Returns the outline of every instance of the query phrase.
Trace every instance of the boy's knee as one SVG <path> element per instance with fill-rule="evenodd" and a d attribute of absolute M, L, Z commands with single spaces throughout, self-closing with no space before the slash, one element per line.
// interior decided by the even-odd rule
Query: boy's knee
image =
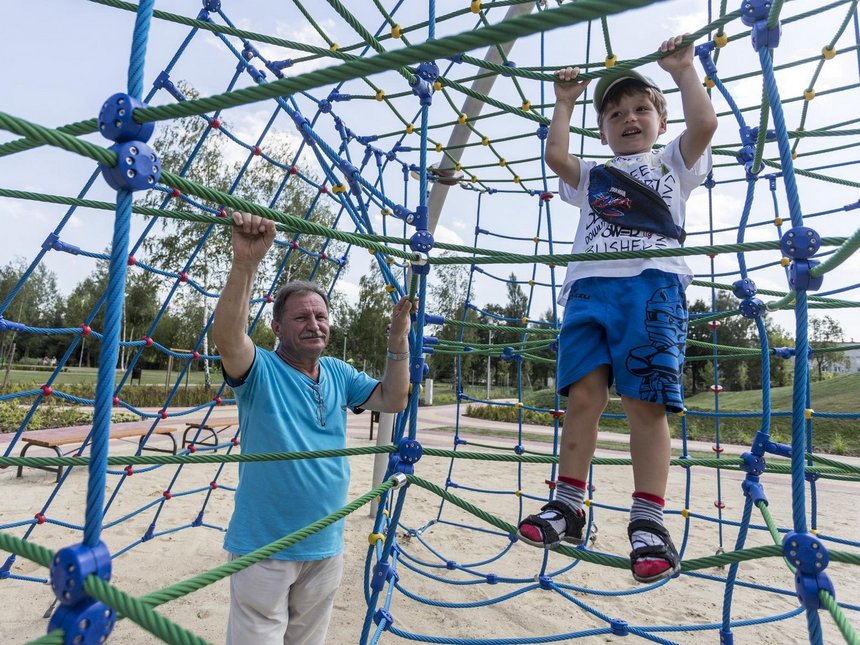
<path fill-rule="evenodd" d="M 578 383 L 571 386 L 568 395 L 568 412 L 588 410 L 600 413 L 606 408 L 609 399 L 607 387 L 589 387 L 582 383 Z"/>

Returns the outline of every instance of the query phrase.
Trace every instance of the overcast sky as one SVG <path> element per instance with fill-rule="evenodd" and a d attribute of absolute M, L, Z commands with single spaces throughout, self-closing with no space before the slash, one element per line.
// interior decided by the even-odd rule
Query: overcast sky
<path fill-rule="evenodd" d="M 8 63 L 0 68 L 0 111 L 52 127 L 95 117 L 104 98 L 125 88 L 134 14 L 91 2 L 44 0 L 5 7 L 0 53 Z M 547 237 L 546 217 L 539 218 L 538 200 L 519 191 L 478 197 L 478 191 L 451 189 L 436 235 L 436 240 L 533 254 L 535 245 L 509 238 Z M 610 46 L 621 61 L 654 52 L 661 40 L 673 34 L 697 30 L 709 22 L 709 3 L 699 0 L 675 0 L 608 18 Z M 95 164 L 69 152 L 46 148 L 0 158 L 1 187 L 71 196 L 78 195 Z M 844 52 L 827 62 L 813 84 L 817 95 L 806 110 L 805 130 L 821 129 L 856 118 L 858 63 L 852 28 L 836 45 Z M 599 21 L 520 39 L 509 56 L 519 67 L 601 64 L 607 52 Z M 462 159 L 467 167 L 489 165 L 473 171 L 488 186 L 516 190 L 514 185 L 493 182 L 518 174 L 527 188 L 541 189 L 540 144 L 537 136 L 467 148 Z M 715 156 L 717 185 L 712 194 L 700 188 L 689 201 L 687 230 L 691 233 L 736 226 L 742 213 L 746 190 L 742 169 L 727 156 Z M 20 257 L 29 262 L 66 211 L 65 207 L 0 198 L 6 234 L 0 237 L 0 262 Z M 190 83 L 203 97 L 225 91 L 236 66 L 236 58 L 215 35 L 201 32 L 193 39 L 170 77 Z M 290 3 L 222 2 L 224 12 L 237 27 L 324 47 L 330 46 Z M 799 177 L 799 196 L 803 214 L 834 212 L 807 221 L 823 236 L 848 236 L 858 228 L 858 210 L 842 210 L 860 198 L 856 188 Z M 777 67 L 818 56 L 844 19 L 848 2 L 799 22 L 786 22 L 774 57 Z M 745 108 L 759 103 L 762 91 L 758 57 L 747 37 L 730 42 L 720 55 L 718 70 L 738 105 Z M 796 165 L 819 173 L 854 180 L 857 136 L 804 138 Z M 403 126 L 383 103 L 357 99 L 335 105 L 334 112 L 353 130 L 362 135 L 403 132 Z M 60 237 L 93 253 L 103 251 L 110 242 L 112 214 L 78 210 Z M 174 55 L 190 28 L 154 19 L 147 53 L 145 92 Z M 514 271 L 519 279 L 550 283 L 549 269 L 527 265 L 495 265 L 476 278 L 477 304 L 505 301 L 504 278 Z M 274 111 L 274 102 L 264 101 L 225 112 L 236 137 L 253 144 Z M 523 95 L 535 105 L 552 102 L 552 87 L 533 81 L 498 78 L 491 95 L 509 105 L 520 106 Z M 94 268 L 91 260 L 50 251 L 44 263 L 59 275 L 60 289 L 67 293 Z M 347 22 L 323 3 L 307 3 L 327 37 L 342 48 L 361 40 Z M 758 182 L 750 223 L 772 221 L 776 211 L 788 220 L 789 213 L 781 181 L 772 197 L 766 180 Z M 798 98 L 813 82 L 817 60 L 780 70 L 777 77 L 782 101 Z M 508 114 L 478 121 L 475 127 L 491 141 L 536 130 L 535 122 Z M 418 181 L 404 183 L 399 164 L 389 164 L 383 179 L 389 199 L 413 208 L 418 202 Z M 577 210 L 556 200 L 551 203 L 552 234 L 555 240 L 571 241 Z M 426 2 L 382 3 L 402 27 L 427 20 Z M 465 96 L 451 91 L 450 102 L 437 93 L 430 111 L 431 124 L 453 123 Z M 389 34 L 390 28 L 370 0 L 347 4 L 367 30 Z M 860 261 L 855 257 L 824 278 L 824 291 L 856 285 Z M 359 277 L 369 270 L 371 257 L 363 251 L 355 254 L 339 288 L 355 297 Z M 465 32 L 479 26 L 477 16 L 469 13 L 438 24 L 436 37 Z M 723 115 L 715 143 L 736 151 L 739 142 L 737 120 Z M 777 266 L 750 275 L 760 287 L 786 291 L 785 272 Z M 860 318 L 855 310 L 826 310 L 843 324 L 848 337 L 860 341 Z M 373 75 L 372 82 L 390 95 L 409 91 L 405 80 L 395 73 Z M 157 2 L 156 9 L 189 16 L 197 15 L 198 1 Z M 331 88 L 326 86 L 297 99 L 305 116 L 314 116 L 317 103 Z M 477 69 L 465 64 L 450 66 L 444 58 L 437 63 L 455 81 L 473 76 Z M 803 100 L 785 103 L 788 129 L 797 130 L 803 116 Z M 552 306 L 550 289 L 537 288 L 531 313 L 535 318 Z M 329 116 L 322 117 L 317 132 L 334 148 L 341 143 Z M 749 241 L 777 239 L 775 226 L 749 227 L 744 238 Z M 418 114 L 417 98 L 407 95 L 393 102 L 408 121 Z M 751 268 L 779 261 L 778 251 L 747 254 L 746 263 Z M 273 131 L 299 144 L 296 127 L 282 114 Z M 264 56 L 277 60 L 303 55 L 271 45 L 257 44 Z M 829 4 L 811 1 L 784 3 L 783 17 Z M 714 270 L 719 274 L 738 271 L 736 255 L 717 256 Z M 402 143 L 416 148 L 397 157 L 418 164 L 418 135 L 404 135 Z M 594 111 L 588 106 L 576 110 L 573 123 L 595 127 Z M 642 69 L 668 90 L 672 79 L 653 63 Z M 113 201 L 113 193 L 99 178 L 87 197 Z M 468 6 L 466 1 L 437 2 L 437 18 Z M 363 81 L 352 81 L 340 91 L 366 96 L 374 92 Z M 337 61 L 311 61 L 284 71 L 294 75 Z M 599 155 L 609 152 L 592 138 L 583 141 L 584 154 Z M 690 260 L 699 277 L 707 279 L 711 265 L 706 258 Z M 223 153 L 231 158 L 245 158 L 246 150 L 228 142 Z M 682 115 L 677 94 L 669 94 L 670 118 Z M 427 39 L 427 28 L 405 33 L 413 45 Z M 433 128 L 432 139 L 447 143 L 450 126 Z M 373 145 L 389 151 L 401 135 L 383 138 Z M 791 314 L 776 314 L 776 320 L 794 334 Z M 737 241 L 736 231 L 715 235 L 716 244 Z M 731 37 L 748 29 L 738 20 L 726 28 Z M 363 148 L 354 142 L 349 150 L 354 163 L 360 162 Z M 491 24 L 500 21 L 507 8 L 498 8 L 487 14 Z M 716 94 L 713 101 L 720 114 L 729 111 L 726 102 Z M 835 297 L 860 301 L 857 287 Z M 687 245 L 706 245 L 707 236 L 691 235 Z M 709 297 L 707 290 L 691 288 L 690 299 Z M 499 235 L 475 238 L 475 225 Z M 758 113 L 744 112 L 748 125 L 758 126 Z M 663 142 L 680 133 L 682 125 L 672 124 Z M 372 163 L 365 177 L 373 184 L 379 177 Z M 313 168 L 316 162 L 305 153 L 298 164 Z M 769 143 L 765 156 L 777 157 L 776 143 Z M 95 134 L 86 138 L 100 146 L 108 143 Z M 248 87 L 254 83 L 244 74 L 237 87 Z M 152 104 L 173 102 L 161 92 Z M 716 282 L 732 282 L 738 275 L 721 275 Z M 554 247 L 556 254 L 569 252 L 569 244 Z M 376 227 L 382 226 L 378 208 L 373 209 Z M 0 142 L 18 138 L 2 131 Z M 135 220 L 132 241 L 143 226 Z M 563 267 L 555 271 L 557 285 L 563 277 Z M 430 151 L 428 162 L 438 161 L 440 155 Z M 580 152 L 580 141 L 572 139 L 573 151 Z M 499 156 L 510 162 L 505 169 L 498 164 Z M 469 53 L 482 59 L 483 48 Z"/>

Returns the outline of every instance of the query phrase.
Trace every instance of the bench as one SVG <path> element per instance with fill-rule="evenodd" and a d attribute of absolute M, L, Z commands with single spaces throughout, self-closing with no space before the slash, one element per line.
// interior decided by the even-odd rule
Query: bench
<path fill-rule="evenodd" d="M 226 422 L 228 423 L 212 424 L 187 423 L 182 439 L 182 446 L 190 450 L 192 445 L 210 447 L 217 453 L 218 439 L 218 435 L 229 428 L 233 427 L 236 423 Z M 188 435 L 195 435 L 198 437 L 194 442 L 189 442 Z M 206 437 L 201 437 L 199 433 L 206 433 Z"/>
<path fill-rule="evenodd" d="M 53 449 L 58 457 L 63 457 L 64 453 L 60 450 L 60 446 L 74 445 L 79 448 L 90 433 L 93 426 L 77 426 L 71 427 L 30 431 L 22 433 L 20 438 L 25 444 L 19 456 L 24 457 L 31 446 L 43 447 Z M 153 447 L 144 444 L 144 437 L 149 430 L 150 426 L 137 423 L 133 425 L 111 425 L 110 439 L 121 439 L 131 437 L 140 437 L 138 444 L 141 451 L 152 451 L 176 454 L 177 450 L 176 440 L 171 433 L 178 429 L 174 427 L 158 425 L 151 435 L 167 436 L 170 440 L 172 445 L 171 449 Z M 30 467 L 57 473 L 58 483 L 62 475 L 64 466 L 60 465 L 55 467 L 34 465 Z M 23 466 L 18 466 L 16 477 L 22 477 Z"/>

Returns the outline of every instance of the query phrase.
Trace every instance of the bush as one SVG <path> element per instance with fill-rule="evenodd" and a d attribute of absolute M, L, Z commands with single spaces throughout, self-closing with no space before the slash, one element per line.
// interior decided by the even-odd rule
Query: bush
<path fill-rule="evenodd" d="M 26 430 L 35 430 L 91 424 L 93 419 L 92 413 L 84 411 L 79 408 L 52 403 L 41 404 L 28 423 Z M 17 431 L 29 410 L 29 406 L 19 404 L 12 402 L 0 402 L 0 433 L 7 433 Z M 112 421 L 118 423 L 138 420 L 139 416 L 126 412 L 120 412 L 112 414 Z"/>

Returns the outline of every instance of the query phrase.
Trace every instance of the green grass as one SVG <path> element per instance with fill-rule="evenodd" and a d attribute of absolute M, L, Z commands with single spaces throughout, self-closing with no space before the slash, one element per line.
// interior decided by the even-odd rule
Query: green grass
<path fill-rule="evenodd" d="M 833 376 L 822 381 L 810 381 L 812 407 L 821 411 L 845 413 L 852 412 L 860 412 L 860 372 L 843 375 Z M 748 390 L 739 392 L 722 391 L 719 396 L 720 407 L 732 410 L 756 411 L 761 409 L 762 390 Z M 793 386 L 771 388 L 771 405 L 774 410 L 788 411 L 792 410 Z M 712 409 L 714 404 L 714 393 L 705 392 L 686 399 L 687 406 L 703 409 Z"/>
<path fill-rule="evenodd" d="M 59 373 L 53 383 L 57 385 L 76 384 L 93 384 L 97 382 L 99 369 L 86 367 L 67 367 Z M 41 371 L 10 369 L 6 388 L 14 390 L 20 390 L 20 385 L 26 385 L 34 383 L 45 383 L 51 373 L 50 371 Z M 168 375 L 166 370 L 160 370 L 142 369 L 141 384 L 158 385 L 165 385 Z M 204 371 L 195 369 L 187 371 L 186 378 L 190 384 L 204 384 Z M 210 381 L 216 385 L 222 381 L 220 372 L 210 371 Z M 172 370 L 170 377 L 171 386 L 178 377 L 178 371 Z M 0 383 L 2 383 L 5 373 L 5 369 L 0 369 Z M 123 376 L 123 371 L 117 370 L 116 375 L 117 380 Z"/>
<path fill-rule="evenodd" d="M 475 428 L 469 427 L 460 430 L 466 434 L 505 439 L 509 439 L 513 442 L 517 440 L 518 435 L 517 431 L 509 431 L 498 429 Z M 543 434 L 525 432 L 521 435 L 523 440 L 527 441 L 547 444 L 546 451 L 528 451 L 524 454 L 550 454 L 553 437 Z M 629 454 L 628 445 L 613 441 L 598 440 L 597 445 L 598 449 Z M 714 452 L 705 452 L 691 451 L 686 454 L 695 459 L 714 459 Z M 443 427 L 433 428 L 433 431 L 450 433 L 453 438 L 455 427 Z M 682 451 L 673 448 L 672 457 L 682 457 Z M 462 449 L 469 450 L 469 444 Z"/>
<path fill-rule="evenodd" d="M 763 427 L 760 417 L 719 417 L 719 424 L 715 418 L 690 414 L 683 419 L 674 415 L 670 416 L 670 429 L 674 438 L 682 436 L 682 425 L 685 421 L 688 439 L 716 443 L 718 434 L 720 443 L 750 445 L 755 435 Z M 811 383 L 811 397 L 813 410 L 831 413 L 860 413 L 860 372 Z M 841 455 L 860 455 L 860 433 L 856 432 L 857 419 L 829 419 L 820 417 L 813 420 L 812 451 Z M 719 409 L 721 413 L 742 412 L 757 412 L 761 410 L 761 390 L 740 392 L 724 392 L 719 395 Z M 499 421 L 516 422 L 517 416 L 515 409 L 494 406 L 473 406 L 472 416 Z M 772 416 L 769 425 L 770 439 L 782 443 L 791 443 L 791 416 Z M 792 387 L 772 389 L 771 406 L 773 412 L 790 412 L 792 403 Z M 712 412 L 714 408 L 714 393 L 708 392 L 687 398 L 686 405 L 690 412 Z M 550 390 L 544 390 L 527 397 L 524 402 L 531 407 L 554 408 L 554 393 Z M 603 418 L 600 423 L 601 430 L 628 433 L 626 419 Z M 528 423 L 552 424 L 552 418 L 547 413 L 525 413 Z M 619 400 L 613 398 L 606 409 L 607 414 L 624 414 Z M 561 407 L 566 408 L 566 399 L 561 399 Z"/>

